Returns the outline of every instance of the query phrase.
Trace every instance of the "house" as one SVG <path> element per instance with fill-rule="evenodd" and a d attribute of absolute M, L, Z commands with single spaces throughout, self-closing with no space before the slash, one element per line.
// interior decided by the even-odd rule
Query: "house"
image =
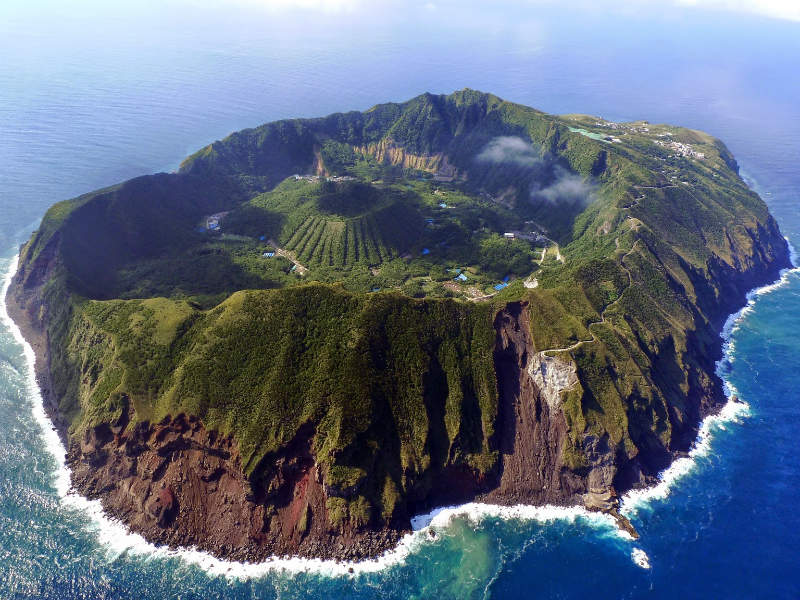
<path fill-rule="evenodd" d="M 516 236 L 514 232 L 505 232 L 504 235 L 505 238 L 510 239 L 515 239 Z"/>
<path fill-rule="evenodd" d="M 426 255 L 430 254 L 430 250 L 427 248 L 423 248 L 421 252 L 421 255 Z"/>
<path fill-rule="evenodd" d="M 460 273 L 455 279 L 456 280 L 464 282 L 466 282 L 468 279 L 464 273 Z"/>
<path fill-rule="evenodd" d="M 213 214 L 206 217 L 206 228 L 209 230 L 219 230 L 220 228 L 221 220 L 231 211 L 224 211 L 217 213 Z"/>
<path fill-rule="evenodd" d="M 275 253 L 270 251 L 271 252 L 265 252 L 263 253 L 263 257 L 270 258 L 274 257 Z"/>
<path fill-rule="evenodd" d="M 499 291 L 507 287 L 508 285 L 508 283 L 502 283 L 495 285 L 494 288 L 497 291 Z"/>
<path fill-rule="evenodd" d="M 441 202 L 440 204 L 439 202 L 439 207 L 442 208 L 447 208 L 447 206 L 446 202 Z"/>

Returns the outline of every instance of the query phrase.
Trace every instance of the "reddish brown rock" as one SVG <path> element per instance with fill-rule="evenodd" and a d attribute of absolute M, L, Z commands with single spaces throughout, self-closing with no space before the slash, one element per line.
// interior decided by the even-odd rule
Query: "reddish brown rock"
<path fill-rule="evenodd" d="M 309 448 L 313 429 L 304 428 L 295 440 L 279 453 L 267 459 L 275 466 L 270 477 L 253 484 L 243 473 L 237 443 L 231 438 L 206 429 L 198 418 L 180 415 L 157 424 L 139 423 L 116 435 L 107 427 L 100 426 L 89 430 L 80 443 L 72 443 L 68 457 L 74 488 L 89 497 L 100 499 L 106 511 L 151 541 L 172 546 L 195 546 L 219 556 L 239 560 L 258 561 L 273 555 L 295 555 L 343 559 L 354 559 L 377 555 L 396 544 L 403 532 L 389 529 L 340 530 L 329 523 L 324 490 Z"/>

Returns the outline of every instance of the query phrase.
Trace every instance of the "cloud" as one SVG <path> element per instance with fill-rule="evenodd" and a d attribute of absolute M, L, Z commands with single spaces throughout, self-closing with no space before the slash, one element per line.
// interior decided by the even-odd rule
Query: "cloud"
<path fill-rule="evenodd" d="M 302 10 L 326 13 L 351 13 L 355 11 L 363 5 L 363 0 L 223 0 L 224 3 L 265 9 L 274 12 L 281 12 L 295 10 Z M 200 0 L 201 3 L 205 0 Z"/>
<path fill-rule="evenodd" d="M 293 0 L 182 0 L 193 4 L 230 5 L 241 5 L 261 8 L 271 12 L 306 11 L 331 14 L 336 13 L 350 14 L 361 11 L 381 12 L 398 14 L 452 11 L 451 18 L 461 17 L 470 18 L 471 10 L 480 4 L 465 3 L 454 0 L 412 0 L 404 3 L 396 0 Z M 629 12 L 647 8 L 662 10 L 679 8 L 684 9 L 703 9 L 751 14 L 800 22 L 800 0 L 571 0 L 570 5 L 571 10 L 614 12 Z M 563 6 L 563 0 L 505 0 L 502 4 L 506 7 L 555 6 Z M 480 18 L 485 19 L 487 14 L 482 14 Z"/>
<path fill-rule="evenodd" d="M 674 0 L 676 4 L 685 6 L 756 14 L 772 18 L 796 21 L 800 21 L 800 2 L 796 0 Z"/>
<path fill-rule="evenodd" d="M 571 7 L 577 10 L 596 10 L 629 12 L 649 8 L 655 8 L 661 10 L 679 8 L 691 8 L 752 14 L 783 20 L 800 21 L 800 2 L 796 0 L 573 0 Z M 525 5 L 560 5 L 562 0 L 521 0 Z"/>
<path fill-rule="evenodd" d="M 530 197 L 534 200 L 542 200 L 553 205 L 558 204 L 587 205 L 595 199 L 595 186 L 577 174 L 572 173 L 557 165 L 553 171 L 556 177 L 554 182 L 543 188 L 533 190 Z"/>
<path fill-rule="evenodd" d="M 492 139 L 476 157 L 478 161 L 496 163 L 514 164 L 524 166 L 531 166 L 537 163 L 541 160 L 538 154 L 530 143 L 519 137 L 513 136 L 501 136 Z"/>

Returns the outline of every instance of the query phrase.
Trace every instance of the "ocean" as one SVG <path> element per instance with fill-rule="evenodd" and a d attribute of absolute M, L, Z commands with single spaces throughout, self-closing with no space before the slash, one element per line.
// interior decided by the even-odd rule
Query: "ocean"
<path fill-rule="evenodd" d="M 615 120 L 643 119 L 700 128 L 722 139 L 735 154 L 749 183 L 763 196 L 790 242 L 800 241 L 800 23 L 673 5 L 591 8 L 564 14 L 553 3 L 388 3 L 382 9 L 355 1 L 316 3 L 324 9 L 264 9 L 259 2 L 240 0 L 215 8 L 210 0 L 144 1 L 128 5 L 91 0 L 67 8 L 57 0 L 4 1 L 0 9 L 0 270 L 7 283 L 17 252 L 50 204 L 140 174 L 176 168 L 182 157 L 229 132 L 275 119 L 363 109 L 382 101 L 402 101 L 425 91 L 445 94 L 468 86 L 553 113 L 589 113 Z M 464 506 L 419 518 L 419 527 L 433 521 L 435 540 L 424 531 L 409 536 L 396 551 L 378 561 L 354 566 L 291 559 L 255 566 L 220 562 L 198 552 L 157 549 L 104 518 L 97 505 L 69 493 L 61 446 L 46 419 L 31 371 L 32 354 L 2 308 L 0 312 L 0 598 L 104 599 L 323 598 L 800 598 L 800 501 L 799 402 L 800 273 L 791 270 L 776 284 L 752 293 L 747 307 L 729 320 L 719 372 L 741 400 L 706 422 L 691 457 L 677 461 L 656 488 L 627 496 L 623 508 L 642 536 L 636 542 L 622 535 L 607 518 L 574 509 Z"/>

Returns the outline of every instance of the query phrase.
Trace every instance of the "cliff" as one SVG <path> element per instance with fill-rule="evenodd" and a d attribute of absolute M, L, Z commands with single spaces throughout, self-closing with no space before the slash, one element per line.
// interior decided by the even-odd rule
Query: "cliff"
<path fill-rule="evenodd" d="M 187 158 L 180 172 L 141 178 L 55 205 L 20 254 L 20 264 L 7 298 L 10 312 L 37 353 L 37 374 L 51 415 L 65 438 L 74 486 L 151 541 L 177 546 L 195 545 L 223 557 L 257 561 L 274 554 L 353 559 L 376 555 L 395 544 L 414 514 L 437 505 L 474 500 L 503 504 L 577 504 L 614 513 L 620 492 L 652 483 L 660 470 L 691 446 L 701 420 L 725 401 L 713 364 L 722 354 L 718 334 L 726 316 L 744 304 L 746 291 L 773 280 L 789 264 L 788 248 L 765 205 L 739 178 L 733 158 L 720 142 L 700 132 L 665 126 L 639 126 L 549 115 L 468 90 L 319 119 L 278 122 L 235 134 Z M 221 215 L 223 233 L 205 228 L 209 215 Z M 613 130 L 618 141 L 587 137 Z M 284 258 L 266 257 L 277 245 Z"/>

